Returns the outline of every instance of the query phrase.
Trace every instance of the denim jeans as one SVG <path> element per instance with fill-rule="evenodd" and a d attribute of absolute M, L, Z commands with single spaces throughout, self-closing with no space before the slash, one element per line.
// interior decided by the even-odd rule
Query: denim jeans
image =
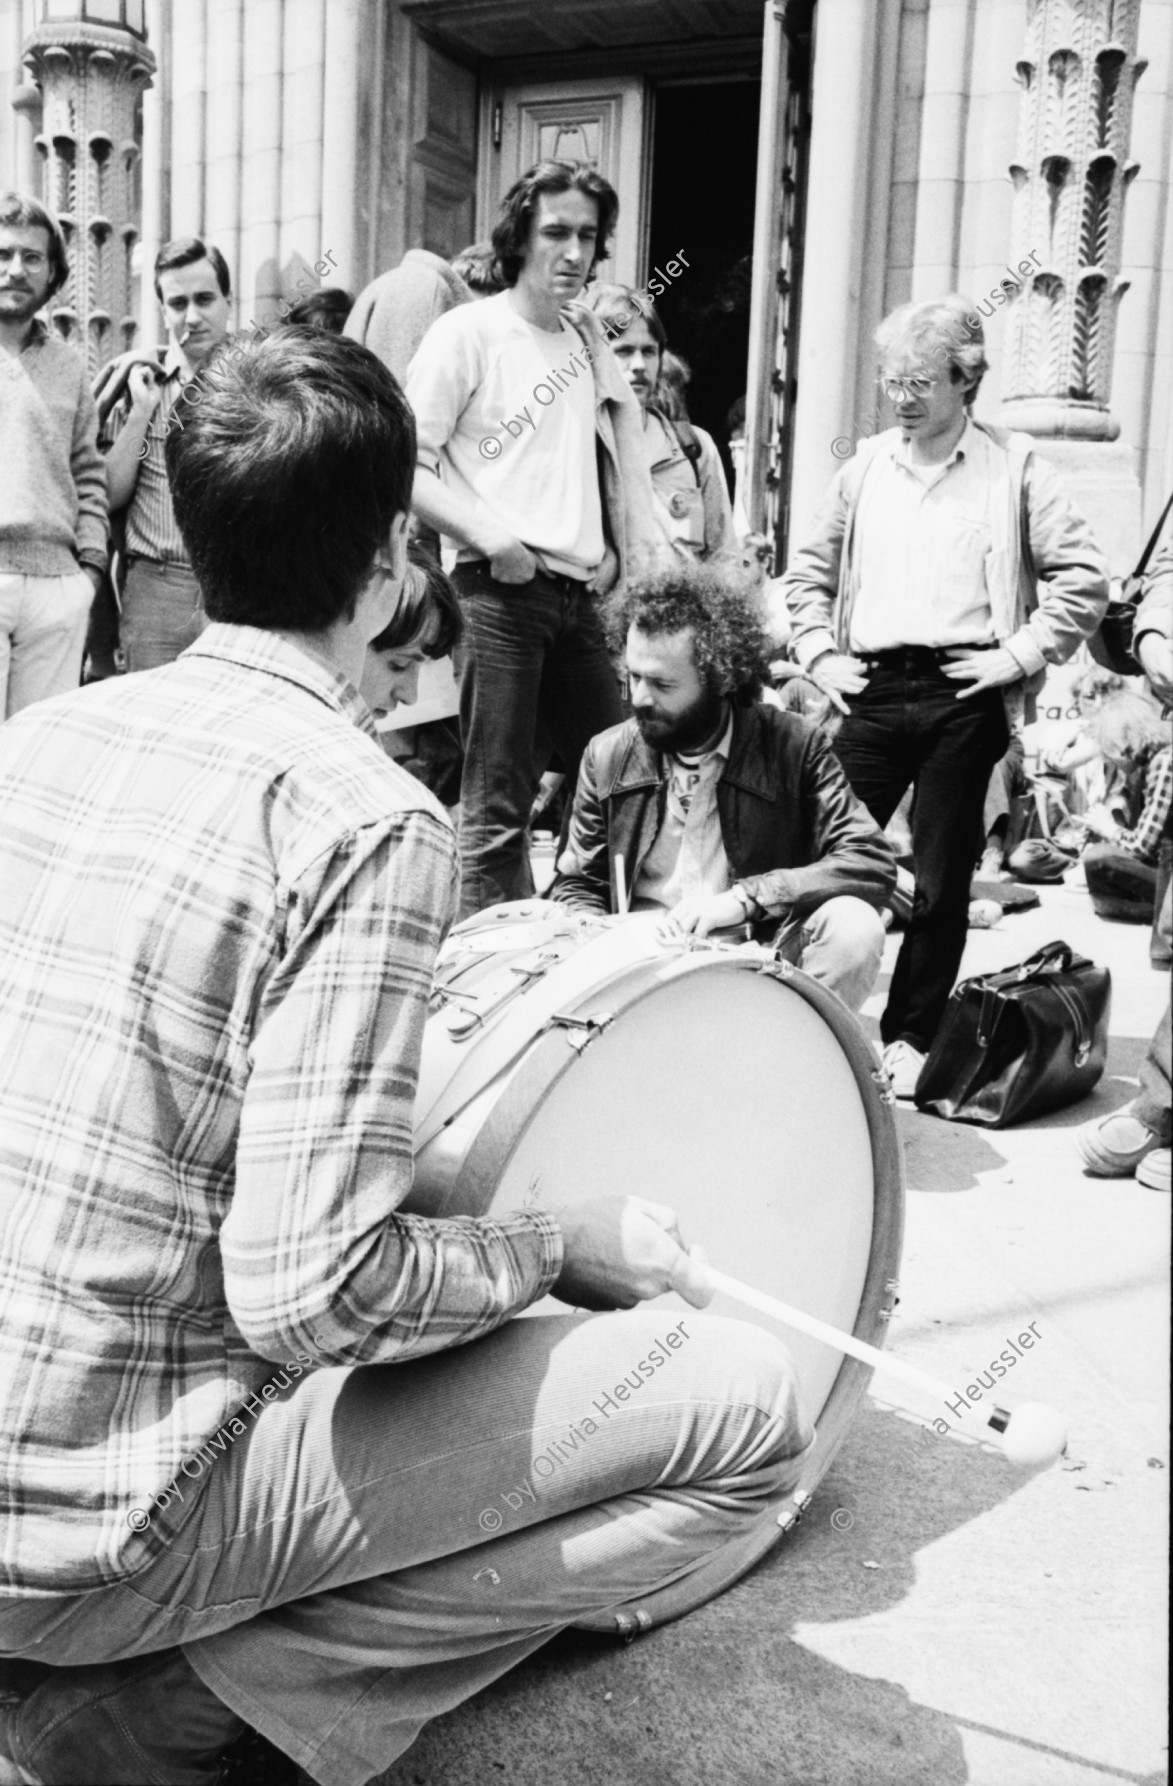
<path fill-rule="evenodd" d="M 190 567 L 133 557 L 129 558 L 122 596 L 121 642 L 129 672 L 152 669 L 171 662 L 199 637 L 207 624 L 199 586 Z"/>
<path fill-rule="evenodd" d="M 797 1479 L 813 1432 L 801 1408 L 789 1355 L 774 1335 L 744 1322 L 660 1307 L 619 1314 L 516 1319 L 483 1340 L 398 1365 L 321 1369 L 280 1392 L 191 1484 L 193 1505 L 163 1554 L 124 1582 L 85 1594 L 0 1602 L 0 1653 L 72 1668 L 181 1647 L 210 1690 L 326 1786 L 361 1786 L 407 1748 L 428 1719 L 463 1702 L 584 1614 L 624 1606 L 678 1582 L 703 1583 L 698 1602 L 745 1570 L 744 1546 Z M 38 1730 L 22 1714 L 21 1751 L 34 1766 L 39 1744 L 62 1742 L 50 1694 Z M 193 1747 L 207 1740 L 208 1707 L 194 1706 Z M 145 1771 L 120 1786 L 156 1779 Z"/>
<path fill-rule="evenodd" d="M 461 680 L 461 726 L 465 753 L 459 831 L 462 878 L 461 917 L 497 903 L 531 896 L 534 891 L 527 849 L 528 819 L 545 761 L 537 760 L 539 736 L 559 753 L 570 790 L 576 785 L 580 758 L 591 737 L 624 719 L 625 713 L 597 611 L 597 600 L 569 579 L 538 574 L 529 584 L 512 586 L 494 582 L 485 561 L 457 565 L 455 575 L 468 630 Z"/>
<path fill-rule="evenodd" d="M 780 927 L 772 944 L 780 956 L 835 992 L 851 1011 L 858 1012 L 872 991 L 880 972 L 886 932 L 878 912 L 863 900 L 853 895 L 838 895 L 825 901 L 805 918 L 789 920 Z"/>
<path fill-rule="evenodd" d="M 852 698 L 833 745 L 850 783 L 879 825 L 886 826 L 908 787 L 912 785 L 911 839 L 916 888 L 912 913 L 896 963 L 880 1030 L 885 1044 L 903 1039 L 924 1053 L 930 1048 L 954 984 L 967 939 L 970 884 L 983 839 L 983 813 L 990 773 L 1008 748 L 1009 732 L 1001 691 L 995 689 L 963 699 L 928 651 L 908 647 L 901 662 L 875 665 L 864 691 Z"/>

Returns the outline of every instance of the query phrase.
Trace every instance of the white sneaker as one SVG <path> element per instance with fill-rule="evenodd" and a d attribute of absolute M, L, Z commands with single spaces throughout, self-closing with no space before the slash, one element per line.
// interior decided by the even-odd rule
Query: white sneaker
<path fill-rule="evenodd" d="M 904 1040 L 898 1040 L 887 1046 L 883 1052 L 882 1063 L 891 1080 L 893 1094 L 898 1098 L 911 1099 L 927 1056 Z"/>

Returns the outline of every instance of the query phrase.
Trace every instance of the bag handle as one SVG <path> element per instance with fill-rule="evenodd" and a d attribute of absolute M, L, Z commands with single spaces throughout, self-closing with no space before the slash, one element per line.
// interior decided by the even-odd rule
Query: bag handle
<path fill-rule="evenodd" d="M 1042 946 L 1013 971 L 1013 980 L 1019 982 L 1030 978 L 1037 974 L 1054 971 L 1067 972 L 1083 962 L 1084 958 L 1080 957 L 1065 941 L 1058 940 Z"/>
<path fill-rule="evenodd" d="M 1074 1064 L 1076 1068 L 1083 1068 L 1092 1052 L 1093 1032 L 1090 1015 L 1082 998 L 1075 987 L 1056 983 L 1052 989 L 1072 1017 L 1075 1029 L 1074 1042 Z"/>
<path fill-rule="evenodd" d="M 1142 577 L 1146 569 L 1168 516 L 1173 508 L 1173 494 L 1171 494 L 1164 507 L 1153 531 L 1143 551 L 1133 574 L 1134 577 Z"/>

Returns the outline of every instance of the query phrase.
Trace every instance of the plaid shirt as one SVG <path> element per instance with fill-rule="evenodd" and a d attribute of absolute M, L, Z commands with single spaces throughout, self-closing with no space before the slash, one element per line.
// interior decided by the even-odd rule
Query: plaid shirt
<path fill-rule="evenodd" d="M 214 625 L 174 665 L 34 705 L 0 732 L 0 1595 L 82 1590 L 132 1575 L 173 1536 L 211 1472 L 182 1464 L 217 1451 L 304 1368 L 414 1358 L 482 1335 L 548 1290 L 562 1262 L 558 1225 L 542 1212 L 432 1221 L 395 1213 L 412 1183 L 412 1109 L 432 968 L 454 895 L 454 843 L 439 806 L 379 751 L 369 713 L 347 680 L 287 642 L 250 628 Z"/>
<path fill-rule="evenodd" d="M 1167 834 L 1173 800 L 1173 748 L 1165 747 L 1155 752 L 1148 765 L 1145 780 L 1143 809 L 1135 826 L 1119 832 L 1113 841 L 1115 846 L 1135 856 L 1142 862 L 1151 866 L 1158 863 L 1161 839 Z"/>

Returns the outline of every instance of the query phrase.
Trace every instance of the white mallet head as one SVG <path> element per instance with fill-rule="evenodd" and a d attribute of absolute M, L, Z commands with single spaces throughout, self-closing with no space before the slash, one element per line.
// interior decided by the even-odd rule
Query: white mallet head
<path fill-rule="evenodd" d="M 1015 1408 L 1008 1416 L 999 1441 L 1001 1448 L 1011 1462 L 1022 1467 L 1050 1467 L 1065 1452 L 1067 1440 L 1066 1422 L 1059 1412 L 1043 1404 L 1028 1403 Z"/>

